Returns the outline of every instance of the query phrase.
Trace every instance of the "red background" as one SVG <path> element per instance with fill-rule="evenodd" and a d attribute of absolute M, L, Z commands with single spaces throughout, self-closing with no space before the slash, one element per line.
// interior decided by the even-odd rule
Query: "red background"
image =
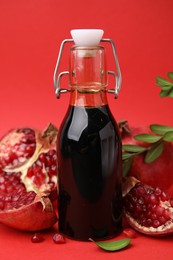
<path fill-rule="evenodd" d="M 53 86 L 53 73 L 61 41 L 66 38 L 70 38 L 70 30 L 77 28 L 101 28 L 105 30 L 104 37 L 113 39 L 116 45 L 118 56 L 123 78 L 122 88 L 118 100 L 114 100 L 113 96 L 109 94 L 109 104 L 116 119 L 128 119 L 131 124 L 144 124 L 157 123 L 173 125 L 173 100 L 168 97 L 163 99 L 159 97 L 160 88 L 154 85 L 156 75 L 166 77 L 168 71 L 173 71 L 173 22 L 172 18 L 173 6 L 173 0 L 119 0 L 95 1 L 91 0 L 83 1 L 75 0 L 71 1 L 49 0 L 32 0 L 28 1 L 18 0 L 0 0 L 0 136 L 12 127 L 19 126 L 31 126 L 43 129 L 50 121 L 59 127 L 67 107 L 69 99 L 68 95 L 62 95 L 60 100 L 56 99 Z M 159 240 L 150 238 L 141 237 L 134 240 L 132 247 L 127 250 L 113 254 L 106 254 L 98 250 L 90 243 L 82 243 L 71 241 L 59 248 L 51 242 L 49 237 L 42 245 L 31 245 L 28 234 L 19 233 L 0 226 L 0 255 L 5 259 L 12 259 L 10 255 L 15 259 L 23 259 L 23 256 L 35 259 L 52 259 L 60 257 L 64 259 L 94 259 L 98 255 L 99 259 L 108 258 L 113 259 L 118 254 L 119 259 L 133 259 L 146 259 L 149 254 L 153 254 L 152 259 L 173 259 L 170 255 L 172 251 L 172 238 Z M 108 58 L 108 69 L 112 69 L 114 63 Z M 61 69 L 68 69 L 65 59 Z M 158 249 L 154 248 L 158 245 Z"/>

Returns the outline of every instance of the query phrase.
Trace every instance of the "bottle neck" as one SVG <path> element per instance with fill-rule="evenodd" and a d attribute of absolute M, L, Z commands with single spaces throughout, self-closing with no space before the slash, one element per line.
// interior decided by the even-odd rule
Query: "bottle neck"
<path fill-rule="evenodd" d="M 92 47 L 82 47 L 72 46 L 70 53 L 70 66 L 69 70 L 70 74 L 69 83 L 71 87 L 71 93 L 70 104 L 77 106 L 102 106 L 107 104 L 106 85 L 107 87 L 107 72 L 105 52 L 104 47 L 100 46 Z"/>
<path fill-rule="evenodd" d="M 71 91 L 70 101 L 70 105 L 77 106 L 94 107 L 98 107 L 109 104 L 108 103 L 107 100 L 107 96 L 106 91 L 105 89 L 101 89 L 96 91 L 91 89 L 87 90 L 88 89 L 78 89 L 76 88 Z"/>

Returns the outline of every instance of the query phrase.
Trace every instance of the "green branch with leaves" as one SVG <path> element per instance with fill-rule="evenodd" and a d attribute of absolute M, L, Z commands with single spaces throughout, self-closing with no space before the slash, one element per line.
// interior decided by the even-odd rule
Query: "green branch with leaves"
<path fill-rule="evenodd" d="M 123 145 L 123 153 L 122 157 L 123 161 L 123 175 L 126 176 L 131 167 L 132 162 L 134 157 L 141 154 L 144 154 L 144 162 L 146 163 L 150 163 L 157 159 L 162 153 L 164 148 L 164 142 L 173 142 L 173 127 L 156 124 L 152 124 L 151 126 L 150 124 L 150 130 L 154 133 L 152 134 L 145 134 L 147 133 L 135 135 L 134 138 L 136 141 L 140 141 L 146 144 L 147 145 L 141 145 L 127 144 Z M 169 96 L 169 97 L 173 98 L 173 72 L 169 72 L 167 73 L 168 79 L 158 76 L 156 76 L 156 85 L 160 87 L 161 89 L 160 93 L 160 97 L 165 97 Z"/>
<path fill-rule="evenodd" d="M 138 141 L 143 141 L 141 142 L 148 144 L 146 145 L 145 145 L 123 144 L 123 153 L 122 157 L 123 161 L 123 174 L 125 177 L 130 168 L 134 157 L 140 154 L 144 154 L 144 159 L 145 163 L 150 163 L 157 159 L 162 153 L 164 146 L 164 142 L 173 142 L 173 127 L 156 124 L 152 124 L 151 126 L 150 124 L 150 130 L 154 133 L 148 134 L 150 133 L 139 134 L 134 136 L 134 139 Z"/>
<path fill-rule="evenodd" d="M 161 97 L 165 97 L 169 96 L 169 97 L 173 98 L 173 72 L 168 72 L 168 78 L 169 80 L 166 79 L 162 77 L 157 76 L 156 79 L 156 85 L 160 87 L 161 87 L 160 96 Z"/>

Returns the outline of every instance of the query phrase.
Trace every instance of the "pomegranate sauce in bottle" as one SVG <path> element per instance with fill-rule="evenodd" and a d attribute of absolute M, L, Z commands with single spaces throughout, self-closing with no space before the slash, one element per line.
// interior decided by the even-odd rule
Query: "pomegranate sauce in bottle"
<path fill-rule="evenodd" d="M 72 34 L 75 45 L 72 45 L 70 51 L 70 61 L 69 72 L 63 72 L 69 75 L 70 95 L 69 107 L 58 132 L 57 150 L 58 160 L 58 196 L 59 232 L 68 237 L 73 239 L 86 241 L 90 238 L 97 240 L 110 238 L 116 235 L 121 231 L 122 225 L 122 193 L 121 189 L 122 167 L 122 152 L 121 141 L 117 124 L 110 111 L 107 99 L 107 76 L 108 74 L 106 66 L 105 48 L 99 44 L 103 33 L 103 30 L 94 30 L 72 30 Z M 58 95 L 65 89 L 60 89 L 56 87 L 56 94 Z M 118 74 L 117 78 L 122 75 Z"/>

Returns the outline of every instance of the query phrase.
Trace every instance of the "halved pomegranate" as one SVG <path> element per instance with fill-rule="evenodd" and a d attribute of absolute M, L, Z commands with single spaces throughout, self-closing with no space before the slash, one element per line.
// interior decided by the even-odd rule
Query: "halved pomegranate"
<path fill-rule="evenodd" d="M 55 194 L 57 193 L 57 178 L 56 155 L 56 146 L 57 130 L 51 123 L 46 130 L 40 131 L 29 128 L 21 128 L 13 129 L 0 140 L 0 222 L 20 230 L 36 231 L 51 227 L 57 220 L 56 214 L 52 202 L 55 198 Z"/>
<path fill-rule="evenodd" d="M 133 228 L 142 233 L 152 236 L 163 236 L 173 234 L 173 198 L 172 198 L 158 187 L 154 188 L 150 186 L 146 185 L 133 177 L 128 177 L 124 183 L 123 188 L 123 195 L 124 213 L 126 218 L 128 222 Z"/>

